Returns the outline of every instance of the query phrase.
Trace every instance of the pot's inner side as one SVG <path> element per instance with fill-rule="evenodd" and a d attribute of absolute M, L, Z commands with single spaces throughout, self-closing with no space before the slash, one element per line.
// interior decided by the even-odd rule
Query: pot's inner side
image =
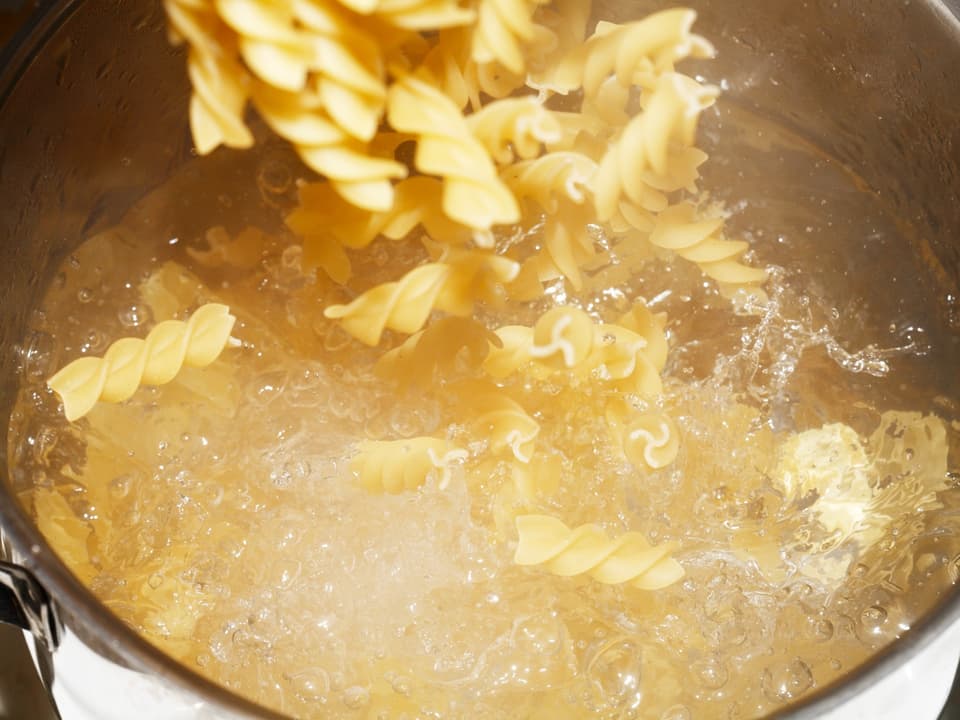
<path fill-rule="evenodd" d="M 623 236 L 596 236 L 604 256 L 586 270 L 583 290 L 553 281 L 544 300 L 524 305 L 488 303 L 476 318 L 439 325 L 450 352 L 388 363 L 321 312 L 346 297 L 335 281 L 307 272 L 311 261 L 282 219 L 297 207 L 297 180 L 309 175 L 290 149 L 259 128 L 257 149 L 193 159 L 130 208 L 118 226 L 88 238 L 63 264 L 32 322 L 9 442 L 12 487 L 61 558 L 105 605 L 172 657 L 241 694 L 296 717 L 627 717 L 665 719 L 762 716 L 836 680 L 901 635 L 953 586 L 960 570 L 956 341 L 939 310 L 937 289 L 916 251 L 915 228 L 822 147 L 732 99 L 722 99 L 702 124 L 699 144 L 709 152 L 701 208 L 728 215 L 727 235 L 751 241 L 751 264 L 770 270 L 764 292 L 734 301 L 691 263 Z M 659 400 L 629 388 L 631 411 L 672 418 L 681 441 L 676 459 L 662 466 L 656 456 L 662 421 L 642 430 L 655 439 L 633 454 L 616 429 L 621 408 L 603 383 L 561 381 L 554 371 L 478 378 L 492 327 L 532 325 L 555 303 L 577 303 L 596 321 L 624 324 L 638 297 L 648 301 L 646 352 L 654 353 L 660 312 L 669 346 Z M 68 424 L 46 380 L 80 355 L 101 356 L 118 337 L 143 336 L 160 320 L 184 319 L 206 302 L 227 303 L 239 320 L 232 334 L 242 342 L 205 369 L 188 368 L 167 385 L 141 389 L 124 404 L 99 404 L 82 420 Z M 597 522 L 609 536 L 637 530 L 655 546 L 673 543 L 685 578 L 659 590 L 644 590 L 549 574 L 514 564 L 517 515 L 559 513 L 570 527 Z M 369 493 L 355 459 L 366 440 L 423 438 L 439 438 L 423 487 L 396 494 Z M 424 261 L 431 248 L 381 238 L 351 257 L 358 293 Z M 384 347 L 400 347 L 406 335 L 387 334 Z"/>

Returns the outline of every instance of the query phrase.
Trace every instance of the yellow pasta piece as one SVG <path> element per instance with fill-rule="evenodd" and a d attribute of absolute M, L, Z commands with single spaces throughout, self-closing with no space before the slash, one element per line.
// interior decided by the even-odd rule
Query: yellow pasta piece
<path fill-rule="evenodd" d="M 553 116 L 535 97 L 497 99 L 466 118 L 467 124 L 474 135 L 479 139 L 495 162 L 502 165 L 512 163 L 515 157 L 528 160 L 539 156 L 545 146 L 559 141 L 562 137 L 561 125 Z"/>
<path fill-rule="evenodd" d="M 682 566 L 669 556 L 677 548 L 673 542 L 652 547 L 640 533 L 628 532 L 612 540 L 597 526 L 588 524 L 572 529 L 556 518 L 544 515 L 522 515 L 515 520 L 520 539 L 513 560 L 519 565 L 544 565 L 549 572 L 566 577 L 586 574 L 603 584 L 626 584 L 636 589 L 657 590 L 677 582 L 684 574 Z"/>
<path fill-rule="evenodd" d="M 459 398 L 461 403 L 469 407 L 472 427 L 487 439 L 491 451 L 495 453 L 509 452 L 520 463 L 529 463 L 535 450 L 535 441 L 540 431 L 540 425 L 524 409 L 520 404 L 494 385 L 480 381 L 465 381 L 456 386 L 453 391 Z"/>
<path fill-rule="evenodd" d="M 414 163 L 422 173 L 443 177 L 443 209 L 449 218 L 477 230 L 487 231 L 494 225 L 519 221 L 519 211 L 515 198 L 497 175 L 495 167 L 483 145 L 472 134 L 456 104 L 430 84 L 410 74 L 402 74 L 392 85 L 388 94 L 387 117 L 393 129 L 417 136 L 417 147 Z"/>
<path fill-rule="evenodd" d="M 267 235 L 257 228 L 250 226 L 241 231 L 237 236 L 232 238 L 221 225 L 207 231 L 205 237 L 208 247 L 205 251 L 190 247 L 186 251 L 191 258 L 200 264 L 208 267 L 231 266 L 244 269 L 253 269 L 261 260 L 271 241 Z"/>
<path fill-rule="evenodd" d="M 478 6 L 477 21 L 473 32 L 472 59 L 479 63 L 490 63 L 496 61 L 515 74 L 522 74 L 526 70 L 522 45 L 534 38 L 535 29 L 532 17 L 538 3 L 527 0 L 480 0 Z"/>
<path fill-rule="evenodd" d="M 750 247 L 746 242 L 725 240 L 721 234 L 723 222 L 720 218 L 697 220 L 695 209 L 690 203 L 681 203 L 668 208 L 658 216 L 655 227 L 648 237 L 652 245 L 672 252 L 685 259 L 697 264 L 704 274 L 725 286 L 741 287 L 762 284 L 768 275 L 763 269 L 747 266 L 737 259 Z"/>
<path fill-rule="evenodd" d="M 669 172 L 670 149 L 672 145 L 692 146 L 699 114 L 715 100 L 718 90 L 711 86 L 702 86 L 691 78 L 673 72 L 659 77 L 643 110 L 629 122 L 617 142 L 613 143 L 605 154 L 593 179 L 592 188 L 598 217 L 602 222 L 611 219 L 618 213 L 622 201 L 626 201 L 639 208 L 652 212 L 659 212 L 667 208 L 667 197 L 657 188 L 658 183 L 649 181 Z"/>
<path fill-rule="evenodd" d="M 366 292 L 347 305 L 332 305 L 324 311 L 326 317 L 340 320 L 344 329 L 362 342 L 372 346 L 379 343 L 383 330 L 388 328 L 405 333 L 414 333 L 421 329 L 432 311 L 437 310 L 461 316 L 471 315 L 476 300 L 492 299 L 488 292 L 497 285 L 511 281 L 519 268 L 506 258 L 482 251 L 464 251 L 450 256 L 450 262 L 433 262 L 415 268 L 398 281 L 382 284 Z"/>
<path fill-rule="evenodd" d="M 549 153 L 535 159 L 515 163 L 504 169 L 502 176 L 508 186 L 518 199 L 531 201 L 548 213 L 555 213 L 568 204 L 582 204 L 586 201 L 592 180 L 597 170 L 597 165 L 589 158 L 579 153 L 563 151 Z"/>
<path fill-rule="evenodd" d="M 450 464 L 467 458 L 467 452 L 453 447 L 445 440 L 431 437 L 418 437 L 391 441 L 364 441 L 359 446 L 359 451 L 351 463 L 351 468 L 358 480 L 359 484 L 370 492 L 395 494 L 415 489 L 423 485 L 431 474 L 439 475 L 439 489 L 445 489 L 450 481 Z"/>
<path fill-rule="evenodd" d="M 654 313 L 649 309 L 644 301 L 640 300 L 627 312 L 618 318 L 615 324 L 640 335 L 646 342 L 645 353 L 659 373 L 665 368 L 668 354 L 668 342 L 664 330 L 666 323 L 666 313 Z"/>
<path fill-rule="evenodd" d="M 622 448 L 624 455 L 633 466 L 642 470 L 657 470 L 666 467 L 676 459 L 680 447 L 679 431 L 671 418 L 663 413 L 636 413 L 623 398 L 616 398 L 608 403 L 605 413 L 608 427 L 615 443 Z"/>
<path fill-rule="evenodd" d="M 549 371 L 560 369 L 568 370 L 581 379 L 595 379 L 621 390 L 653 397 L 662 391 L 660 376 L 662 345 L 654 327 L 649 329 L 654 338 L 654 353 L 651 359 L 646 352 L 649 341 L 636 332 L 614 324 L 593 324 L 583 311 L 568 306 L 548 312 L 531 328 L 520 326 L 507 326 L 496 331 L 501 343 L 500 347 L 492 348 L 482 367 L 492 377 L 505 377 L 517 371 L 529 372 L 538 366 Z M 585 330 L 589 322 L 592 335 Z"/>
<path fill-rule="evenodd" d="M 625 87 L 638 84 L 645 88 L 649 87 L 652 78 L 664 73 L 672 72 L 676 62 L 689 57 L 713 57 L 713 46 L 704 38 L 690 32 L 697 15 L 690 9 L 676 8 L 655 13 L 641 20 L 623 25 L 606 22 L 598 23 L 595 33 L 584 43 L 573 48 L 549 73 L 548 88 L 564 94 L 582 87 L 586 95 L 593 95 L 612 73 L 619 84 Z"/>
<path fill-rule="evenodd" d="M 201 307 L 185 322 L 170 320 L 158 323 L 145 339 L 125 338 L 112 343 L 102 358 L 86 357 L 75 360 L 51 377 L 47 384 L 61 397 L 66 418 L 71 422 L 85 415 L 98 401 L 119 402 L 130 398 L 141 385 L 160 385 L 171 381 L 183 366 L 203 367 L 213 362 L 227 345 L 235 320 L 225 305 L 211 303 Z"/>
<path fill-rule="evenodd" d="M 412 335 L 401 345 L 385 353 L 377 362 L 376 369 L 380 374 L 393 378 L 403 385 L 417 383 L 429 386 L 438 372 L 451 375 L 459 358 L 466 358 L 469 367 L 476 367 L 486 358 L 491 345 L 497 346 L 500 342 L 498 336 L 475 320 L 453 316 L 438 319 L 419 332 Z"/>

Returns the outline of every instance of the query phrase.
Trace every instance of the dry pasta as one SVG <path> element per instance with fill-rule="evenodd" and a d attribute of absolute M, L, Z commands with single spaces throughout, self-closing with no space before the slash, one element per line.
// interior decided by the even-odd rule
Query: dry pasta
<path fill-rule="evenodd" d="M 170 382 L 183 366 L 204 367 L 215 361 L 228 343 L 235 319 L 226 305 L 210 303 L 199 308 L 186 322 L 173 320 L 164 321 L 155 326 L 145 339 L 125 338 L 115 341 L 102 357 L 83 357 L 70 363 L 49 379 L 48 384 L 62 399 L 65 417 L 71 422 L 87 414 L 99 402 L 121 402 L 131 397 L 141 385 L 160 385 Z"/>
<path fill-rule="evenodd" d="M 595 32 L 584 44 L 575 46 L 567 56 L 561 59 L 551 74 L 551 89 L 565 94 L 582 87 L 586 95 L 593 95 L 612 73 L 622 86 L 640 85 L 648 89 L 652 79 L 661 74 L 672 71 L 676 62 L 688 57 L 711 57 L 715 51 L 707 40 L 690 32 L 697 13 L 691 10 L 679 8 L 655 13 L 641 20 L 623 25 L 599 22 Z"/>
<path fill-rule="evenodd" d="M 669 543 L 654 547 L 639 533 L 628 532 L 612 540 L 596 525 L 585 525 L 572 529 L 555 517 L 534 514 L 518 516 L 516 522 L 519 538 L 514 560 L 519 565 L 544 565 L 549 572 L 566 577 L 586 574 L 604 584 L 626 584 L 636 589 L 657 590 L 676 582 L 685 575 L 681 565 L 669 556 L 676 547 Z"/>
<path fill-rule="evenodd" d="M 483 145 L 494 161 L 501 165 L 513 163 L 514 156 L 527 160 L 535 158 L 541 154 L 543 147 L 560 141 L 562 134 L 560 124 L 550 111 L 533 97 L 500 99 L 489 104 L 467 117 L 467 124 L 474 135 Z"/>
<path fill-rule="evenodd" d="M 671 145 L 692 146 L 698 115 L 716 99 L 717 88 L 701 85 L 692 79 L 676 73 L 659 76 L 643 110 L 628 123 L 621 136 L 606 152 L 593 179 L 592 188 L 598 217 L 603 221 L 615 217 L 623 202 L 647 212 L 660 212 L 668 207 L 668 199 L 657 187 L 657 180 L 668 174 Z"/>
<path fill-rule="evenodd" d="M 431 475 L 436 475 L 441 491 L 450 483 L 450 468 L 452 463 L 465 459 L 467 455 L 465 451 L 452 447 L 446 440 L 430 437 L 417 437 L 390 441 L 365 441 L 359 445 L 357 454 L 351 462 L 351 468 L 361 486 L 370 492 L 395 494 L 416 489 L 424 484 Z"/>
<path fill-rule="evenodd" d="M 746 242 L 725 240 L 721 234 L 723 223 L 721 219 L 696 220 L 694 207 L 688 203 L 681 203 L 670 208 L 659 215 L 655 227 L 649 237 L 650 243 L 659 248 L 670 250 L 686 260 L 696 263 L 705 274 L 723 285 L 741 287 L 762 284 L 766 279 L 766 271 L 745 265 L 738 259 L 749 247 Z"/>
<path fill-rule="evenodd" d="M 379 343 L 383 330 L 387 328 L 405 333 L 414 333 L 421 329 L 432 311 L 436 310 L 464 316 L 471 314 L 475 300 L 491 299 L 483 292 L 494 290 L 499 284 L 511 281 L 518 270 L 516 264 L 504 258 L 480 251 L 464 251 L 451 258 L 452 262 L 434 262 L 416 267 L 397 282 L 385 283 L 366 292 L 347 305 L 331 305 L 325 311 L 326 318 L 339 319 L 344 329 L 362 342 L 372 346 Z"/>
<path fill-rule="evenodd" d="M 414 163 L 419 171 L 444 178 L 443 209 L 450 218 L 479 231 L 488 231 L 493 225 L 517 222 L 520 218 L 516 200 L 497 175 L 496 170 L 485 148 L 470 131 L 458 107 L 448 97 L 428 83 L 410 74 L 405 74 L 392 85 L 388 97 L 387 117 L 394 129 L 417 136 L 417 147 Z"/>

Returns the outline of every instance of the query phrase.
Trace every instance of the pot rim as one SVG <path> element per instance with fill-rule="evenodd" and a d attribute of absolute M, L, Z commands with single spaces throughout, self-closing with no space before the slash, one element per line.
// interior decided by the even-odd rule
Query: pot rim
<path fill-rule="evenodd" d="M 135 669 L 147 671 L 232 713 L 247 717 L 288 720 L 287 716 L 268 709 L 225 688 L 175 660 L 151 644 L 99 602 L 92 592 L 75 577 L 58 557 L 9 490 L 6 467 L 1 467 L 0 477 L 0 539 L 8 539 L 14 550 L 14 560 L 33 573 L 54 600 L 66 625 L 87 645 L 90 637 L 97 638 L 94 644 Z M 960 586 L 955 586 L 905 633 L 845 675 L 776 712 L 771 717 L 807 720 L 819 718 L 872 687 L 922 651 L 960 619 Z M 55 0 L 43 4 L 17 32 L 0 55 L 0 110 L 29 67 L 34 57 L 83 4 L 83 0 Z M 936 0 L 923 0 L 949 15 L 959 29 L 960 20 Z M 7 459 L 7 448 L 0 448 L 0 458 Z"/>

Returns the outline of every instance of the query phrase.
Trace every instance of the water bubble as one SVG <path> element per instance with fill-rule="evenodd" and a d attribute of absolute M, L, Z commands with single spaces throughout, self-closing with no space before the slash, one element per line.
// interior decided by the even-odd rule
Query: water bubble
<path fill-rule="evenodd" d="M 412 690 L 412 684 L 410 679 L 403 675 L 392 675 L 389 680 L 392 690 L 400 695 L 409 696 Z"/>
<path fill-rule="evenodd" d="M 151 575 L 148 579 L 148 584 L 150 588 L 155 589 L 159 588 L 163 582 L 163 576 L 155 573 Z"/>
<path fill-rule="evenodd" d="M 693 670 L 703 686 L 710 690 L 717 690 L 723 687 L 726 683 L 729 677 L 727 669 L 720 661 L 715 658 L 711 658 L 697 663 L 693 666 Z"/>
<path fill-rule="evenodd" d="M 880 635 L 884 625 L 888 618 L 887 610 L 881 606 L 869 606 L 863 610 L 860 617 L 862 630 L 870 635 Z"/>
<path fill-rule="evenodd" d="M 308 668 L 287 677 L 296 693 L 305 700 L 309 702 L 323 701 L 330 690 L 330 679 L 326 671 L 321 668 Z"/>
<path fill-rule="evenodd" d="M 293 177 L 290 167 L 287 163 L 277 158 L 268 158 L 261 163 L 257 173 L 257 184 L 262 193 L 270 195 L 280 195 L 286 193 L 292 185 Z"/>
<path fill-rule="evenodd" d="M 833 638 L 834 632 L 834 627 L 832 622 L 826 618 L 822 618 L 813 623 L 812 632 L 814 639 L 820 642 L 826 642 Z"/>
<path fill-rule="evenodd" d="M 761 679 L 761 687 L 765 696 L 772 701 L 782 703 L 788 702 L 798 697 L 813 686 L 813 678 L 809 667 L 799 657 L 789 661 L 773 663 L 764 670 Z"/>
<path fill-rule="evenodd" d="M 354 709 L 361 709 L 370 703 L 370 693 L 368 689 L 360 686 L 352 686 L 343 691 L 341 699 L 344 705 L 349 708 Z"/>
<path fill-rule="evenodd" d="M 587 677 L 598 704 L 627 709 L 634 709 L 640 706 L 642 698 L 641 675 L 641 650 L 633 641 L 620 639 L 609 642 L 599 650 L 591 661 L 587 669 Z"/>
<path fill-rule="evenodd" d="M 92 289 L 85 287 L 81 287 L 77 292 L 77 299 L 81 304 L 86 304 L 92 301 L 94 297 L 94 293 Z"/>
<path fill-rule="evenodd" d="M 22 352 L 22 358 L 23 366 L 26 377 L 29 381 L 35 381 L 47 377 L 50 373 L 52 356 L 56 346 L 51 335 L 41 331 L 34 331 L 29 336 Z"/>
<path fill-rule="evenodd" d="M 150 322 L 151 318 L 151 314 L 148 306 L 133 304 L 118 311 L 118 318 L 120 322 L 124 327 L 135 328 Z"/>
<path fill-rule="evenodd" d="M 121 499 L 127 496 L 129 493 L 133 480 L 132 476 L 129 474 L 124 474 L 114 478 L 109 484 L 108 488 L 111 495 L 115 499 Z"/>
<path fill-rule="evenodd" d="M 692 720 L 692 715 L 690 710 L 686 706 L 678 704 L 671 707 L 664 711 L 659 720 Z"/>

